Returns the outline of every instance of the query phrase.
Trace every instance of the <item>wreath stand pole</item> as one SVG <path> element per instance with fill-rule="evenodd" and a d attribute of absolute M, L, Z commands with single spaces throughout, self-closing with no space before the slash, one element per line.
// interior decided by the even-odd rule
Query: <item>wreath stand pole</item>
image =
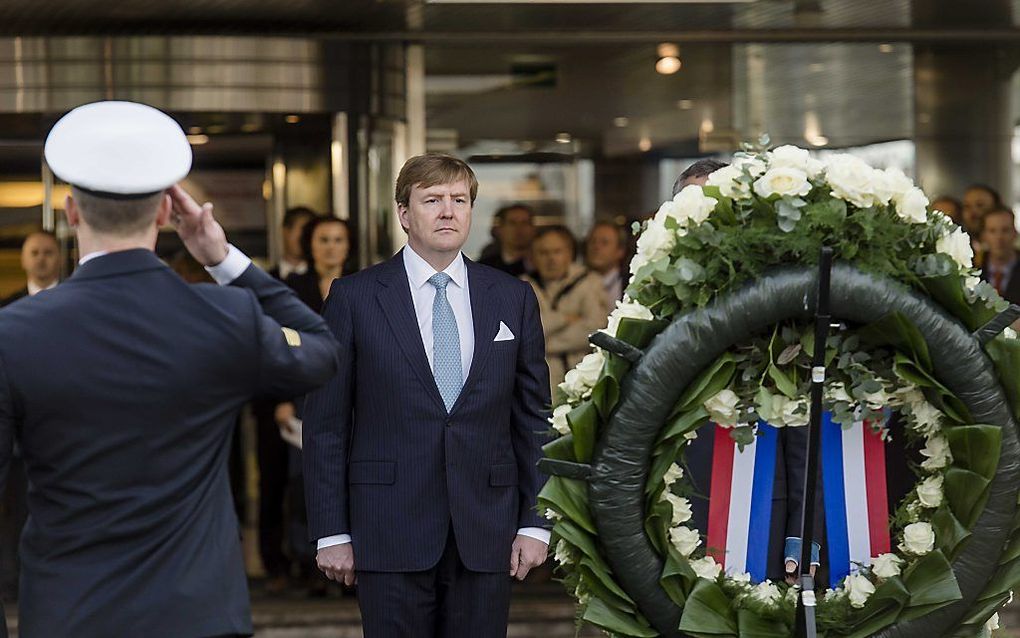
<path fill-rule="evenodd" d="M 807 444 L 808 448 L 803 490 L 804 497 L 800 531 L 802 542 L 799 583 L 801 591 L 797 606 L 795 636 L 799 638 L 816 638 L 815 607 L 815 587 L 811 569 L 811 552 L 814 536 L 815 504 L 823 395 L 825 375 L 825 353 L 831 318 L 829 314 L 830 300 L 830 281 L 833 252 L 831 248 L 823 247 L 820 254 L 818 286 L 816 304 L 810 414 L 810 419 Z"/>

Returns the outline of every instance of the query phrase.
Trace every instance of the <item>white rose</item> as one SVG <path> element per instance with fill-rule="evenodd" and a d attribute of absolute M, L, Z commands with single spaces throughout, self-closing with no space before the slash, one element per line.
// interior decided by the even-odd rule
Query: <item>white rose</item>
<path fill-rule="evenodd" d="M 968 276 L 964 278 L 964 284 L 966 288 L 970 291 L 974 291 L 981 281 L 980 277 L 974 276 Z"/>
<path fill-rule="evenodd" d="M 676 234 L 665 227 L 662 222 L 651 219 L 637 240 L 637 251 L 631 263 L 631 272 L 636 273 L 646 264 L 668 254 L 675 244 Z"/>
<path fill-rule="evenodd" d="M 931 436 L 926 440 L 925 447 L 921 450 L 921 454 L 927 458 L 920 464 L 923 469 L 931 471 L 943 468 L 951 462 L 952 458 L 948 443 L 945 438 L 938 436 Z"/>
<path fill-rule="evenodd" d="M 918 522 L 907 525 L 904 529 L 903 540 L 899 547 L 905 551 L 915 555 L 923 555 L 929 553 L 934 549 L 935 535 L 931 524 L 924 522 Z"/>
<path fill-rule="evenodd" d="M 661 204 L 653 218 L 657 223 L 665 224 L 666 220 L 671 218 L 678 222 L 679 225 L 683 225 L 686 220 L 686 216 L 681 205 L 672 200 L 667 200 Z"/>
<path fill-rule="evenodd" d="M 569 424 L 567 420 L 567 414 L 572 410 L 572 406 L 568 404 L 563 404 L 554 409 L 552 416 L 549 420 L 553 428 L 562 435 L 566 435 L 570 433 Z"/>
<path fill-rule="evenodd" d="M 806 402 L 787 399 L 783 397 L 786 401 L 783 407 L 782 416 L 782 424 L 788 427 L 800 427 L 808 425 L 809 421 L 809 417 L 807 409 L 799 409 L 806 408 Z"/>
<path fill-rule="evenodd" d="M 551 509 L 546 509 L 544 515 L 547 520 L 554 521 L 562 520 L 562 516 L 557 512 Z"/>
<path fill-rule="evenodd" d="M 845 587 L 849 596 L 849 600 L 852 607 L 857 608 L 863 608 L 866 602 L 875 591 L 875 586 L 866 576 L 859 574 L 854 574 L 847 577 L 845 581 Z"/>
<path fill-rule="evenodd" d="M 697 531 L 686 527 L 675 527 L 670 530 L 670 540 L 672 544 L 682 556 L 687 557 L 701 544 L 701 540 Z"/>
<path fill-rule="evenodd" d="M 751 190 L 749 184 L 739 182 L 736 180 L 744 174 L 739 167 L 731 164 L 716 170 L 707 177 L 706 185 L 719 187 L 721 194 L 732 199 L 744 199 L 749 198 L 751 194 Z"/>
<path fill-rule="evenodd" d="M 1000 620 L 998 612 L 995 612 L 986 622 L 984 628 L 990 633 L 996 631 L 1000 629 Z"/>
<path fill-rule="evenodd" d="M 585 356 L 577 366 L 566 373 L 564 381 L 558 386 L 571 399 L 585 398 L 598 380 L 604 363 L 604 356 L 601 351 L 597 350 Z"/>
<path fill-rule="evenodd" d="M 1007 339 L 1016 340 L 1018 337 L 1017 332 L 1013 329 L 1007 326 L 1003 331 L 1003 336 Z"/>
<path fill-rule="evenodd" d="M 781 167 L 770 169 L 754 182 L 754 191 L 759 197 L 766 198 L 774 195 L 785 196 L 805 196 L 810 192 L 812 187 L 805 172 L 796 168 Z"/>
<path fill-rule="evenodd" d="M 928 199 L 920 188 L 913 187 L 896 202 L 896 208 L 898 216 L 903 219 L 912 223 L 925 223 L 927 219 L 927 207 L 929 203 Z"/>
<path fill-rule="evenodd" d="M 686 498 L 676 495 L 668 490 L 663 491 L 662 500 L 669 502 L 672 508 L 672 516 L 671 525 L 675 526 L 690 520 L 692 516 L 692 511 L 690 503 Z"/>
<path fill-rule="evenodd" d="M 705 221 L 713 211 L 717 203 L 716 199 L 705 195 L 700 185 L 689 184 L 674 197 L 673 202 L 679 206 L 681 225 L 698 225 Z"/>
<path fill-rule="evenodd" d="M 671 486 L 683 476 L 683 469 L 676 463 L 672 463 L 667 470 L 663 478 L 664 483 L 667 488 Z"/>
<path fill-rule="evenodd" d="M 883 388 L 873 393 L 864 394 L 864 401 L 870 409 L 878 411 L 886 408 L 892 398 Z"/>
<path fill-rule="evenodd" d="M 809 177 L 813 177 L 820 173 L 824 166 L 820 161 L 812 158 L 807 150 L 791 145 L 783 145 L 769 152 L 770 164 L 773 168 L 793 168 L 805 172 Z"/>
<path fill-rule="evenodd" d="M 922 401 L 910 404 L 910 408 L 915 421 L 915 430 L 927 436 L 937 433 L 941 428 L 942 413 L 935 407 L 922 398 Z"/>
<path fill-rule="evenodd" d="M 738 583 L 749 585 L 750 583 L 750 574 L 746 572 L 742 573 L 731 575 L 732 580 Z"/>
<path fill-rule="evenodd" d="M 898 206 L 903 198 L 914 186 L 912 180 L 904 174 L 902 170 L 896 167 L 892 167 L 881 171 L 876 171 L 874 175 L 876 184 L 875 188 L 876 198 L 885 204 L 892 201 Z"/>
<path fill-rule="evenodd" d="M 709 419 L 723 427 L 733 427 L 737 424 L 738 418 L 738 412 L 737 405 L 739 398 L 731 389 L 724 389 L 703 403 L 709 414 Z"/>
<path fill-rule="evenodd" d="M 654 317 L 652 313 L 648 308 L 637 302 L 625 297 L 623 301 L 616 301 L 616 307 L 609 316 L 608 325 L 603 331 L 612 336 L 616 336 L 620 322 L 625 318 L 648 320 L 652 320 Z"/>
<path fill-rule="evenodd" d="M 892 553 L 885 553 L 873 558 L 871 562 L 872 569 L 872 573 L 881 578 L 889 578 L 897 576 L 901 573 L 901 567 L 904 561 L 899 557 Z"/>
<path fill-rule="evenodd" d="M 957 227 L 952 231 L 938 239 L 936 243 L 936 250 L 941 253 L 949 255 L 957 263 L 964 268 L 971 268 L 973 264 L 973 249 L 970 237 L 966 232 Z"/>
<path fill-rule="evenodd" d="M 826 168 L 826 179 L 831 189 L 832 196 L 846 201 L 860 208 L 868 208 L 876 203 L 874 192 L 875 170 L 858 158 L 848 154 L 838 154 L 828 160 Z"/>
<path fill-rule="evenodd" d="M 917 485 L 916 490 L 919 499 L 922 505 L 927 508 L 933 508 L 937 507 L 941 504 L 943 497 L 943 475 L 934 475 L 928 477 Z"/>
<path fill-rule="evenodd" d="M 751 589 L 750 596 L 754 599 L 759 601 L 767 605 L 775 605 L 781 598 L 781 594 L 777 586 L 768 579 L 758 584 Z"/>
<path fill-rule="evenodd" d="M 571 561 L 571 554 L 568 546 L 563 540 L 559 540 L 555 547 L 554 557 L 555 561 L 561 565 L 565 565 Z"/>
<path fill-rule="evenodd" d="M 710 555 L 703 558 L 691 561 L 690 562 L 691 567 L 698 577 L 710 580 L 716 580 L 719 576 L 721 572 L 722 566 L 717 563 Z"/>
<path fill-rule="evenodd" d="M 853 401 L 847 392 L 844 384 L 841 382 L 833 385 L 829 388 L 828 395 L 830 400 L 839 402 L 852 403 Z"/>

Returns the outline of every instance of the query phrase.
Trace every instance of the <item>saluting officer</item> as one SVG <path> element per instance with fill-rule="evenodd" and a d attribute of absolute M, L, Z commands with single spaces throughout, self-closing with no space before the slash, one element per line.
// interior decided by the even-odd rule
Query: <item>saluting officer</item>
<path fill-rule="evenodd" d="M 258 392 L 298 396 L 327 381 L 338 368 L 339 348 L 324 322 L 301 303 L 287 287 L 262 271 L 228 241 L 209 204 L 200 206 L 176 184 L 190 171 L 192 151 L 179 124 L 157 109 L 129 102 L 100 102 L 76 108 L 57 122 L 46 139 L 45 158 L 56 175 L 73 186 L 66 202 L 67 220 L 77 233 L 81 265 L 68 281 L 46 294 L 21 300 L 0 312 L 0 488 L 15 438 L 19 441 L 30 482 L 28 522 L 21 539 L 20 636 L 24 638 L 200 637 L 250 635 L 252 627 L 239 533 L 228 482 L 227 459 L 238 409 Z M 187 285 L 153 253 L 159 228 L 172 221 L 188 250 L 220 284 Z"/>

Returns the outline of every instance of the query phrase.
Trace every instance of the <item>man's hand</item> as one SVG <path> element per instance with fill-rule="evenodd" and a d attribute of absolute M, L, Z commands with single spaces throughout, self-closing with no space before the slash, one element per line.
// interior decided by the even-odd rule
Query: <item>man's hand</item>
<path fill-rule="evenodd" d="M 175 227 L 180 238 L 191 255 L 203 266 L 214 266 L 222 262 L 228 254 L 228 245 L 223 228 L 214 218 L 212 214 L 213 205 L 208 202 L 200 206 L 180 185 L 174 185 L 167 191 L 171 201 L 172 208 L 171 221 Z"/>
<path fill-rule="evenodd" d="M 274 419 L 277 425 L 282 429 L 290 430 L 290 420 L 295 417 L 295 405 L 291 402 L 287 402 L 277 405 L 274 411 Z"/>
<path fill-rule="evenodd" d="M 353 549 L 351 543 L 344 543 L 323 548 L 317 552 L 316 560 L 318 568 L 331 580 L 341 583 L 349 587 L 355 585 L 357 581 L 355 569 Z"/>
<path fill-rule="evenodd" d="M 525 579 L 530 570 L 543 564 L 547 558 L 548 552 L 548 545 L 539 540 L 523 535 L 517 535 L 512 546 L 510 562 L 510 575 L 520 581 Z"/>

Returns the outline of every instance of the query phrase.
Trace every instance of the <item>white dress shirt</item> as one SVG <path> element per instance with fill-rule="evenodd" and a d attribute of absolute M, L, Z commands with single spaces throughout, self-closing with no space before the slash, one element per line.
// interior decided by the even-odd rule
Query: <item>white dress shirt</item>
<path fill-rule="evenodd" d="M 33 296 L 42 291 L 52 289 L 56 287 L 59 281 L 54 281 L 50 284 L 44 287 L 37 284 L 29 279 L 26 286 L 27 290 L 29 296 Z"/>
<path fill-rule="evenodd" d="M 282 280 L 286 280 L 290 274 L 304 275 L 309 267 L 306 261 L 299 261 L 296 265 L 286 259 L 282 259 L 279 263 L 279 278 Z"/>
<path fill-rule="evenodd" d="M 432 319 L 432 311 L 436 288 L 427 282 L 437 271 L 408 245 L 403 249 L 403 260 L 422 342 L 431 368 L 434 362 L 434 349 Z M 462 252 L 442 271 L 451 277 L 451 281 L 447 288 L 447 297 L 456 319 L 460 344 L 463 376 L 466 381 L 472 362 L 475 338 L 467 270 Z M 317 549 L 352 542 L 348 533 L 318 539 Z M 522 528 L 517 532 L 548 544 L 550 540 L 550 531 L 540 528 Z"/>

